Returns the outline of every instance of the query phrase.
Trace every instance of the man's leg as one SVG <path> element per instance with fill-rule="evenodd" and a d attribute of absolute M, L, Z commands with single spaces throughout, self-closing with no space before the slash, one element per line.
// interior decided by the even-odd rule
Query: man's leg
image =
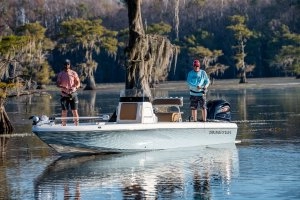
<path fill-rule="evenodd" d="M 74 96 L 70 103 L 71 109 L 72 111 L 74 124 L 77 126 L 79 125 L 79 118 L 78 109 L 78 105 L 79 101 L 78 100 L 78 96 Z"/>
<path fill-rule="evenodd" d="M 193 96 L 190 96 L 190 102 L 191 116 L 192 120 L 191 118 L 190 121 L 197 121 L 197 111 L 198 101 L 197 97 Z"/>
<path fill-rule="evenodd" d="M 62 96 L 61 101 L 62 115 L 61 113 L 62 121 L 61 119 L 62 126 L 66 126 L 66 122 L 67 120 L 63 118 L 66 118 L 67 116 L 67 110 L 68 110 L 67 106 L 67 102 L 65 97 L 63 97 Z"/>
<path fill-rule="evenodd" d="M 191 112 L 191 114 L 193 121 L 197 121 L 197 109 L 192 109 Z"/>
<path fill-rule="evenodd" d="M 200 100 L 200 105 L 202 112 L 202 121 L 206 122 L 207 118 L 207 113 L 206 100 L 206 96 L 202 96 Z"/>
<path fill-rule="evenodd" d="M 205 123 L 207 119 L 207 109 L 203 108 L 202 109 L 202 119 Z"/>
<path fill-rule="evenodd" d="M 61 123 L 62 121 L 62 126 L 66 126 L 66 119 L 63 119 L 67 117 L 67 110 L 62 110 L 62 116 L 61 114 L 62 118 L 62 119 Z"/>
<path fill-rule="evenodd" d="M 77 125 L 75 126 L 79 125 L 79 118 L 78 111 L 76 110 L 72 110 L 74 124 Z"/>

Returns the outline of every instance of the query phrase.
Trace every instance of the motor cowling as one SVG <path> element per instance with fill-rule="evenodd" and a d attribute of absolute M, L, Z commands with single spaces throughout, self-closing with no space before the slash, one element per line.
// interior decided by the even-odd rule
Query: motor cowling
<path fill-rule="evenodd" d="M 220 99 L 216 99 L 218 100 L 209 100 L 207 103 L 207 119 L 216 120 L 231 121 L 231 111 L 230 113 L 231 108 L 229 102 L 225 101 L 227 100 Z"/>

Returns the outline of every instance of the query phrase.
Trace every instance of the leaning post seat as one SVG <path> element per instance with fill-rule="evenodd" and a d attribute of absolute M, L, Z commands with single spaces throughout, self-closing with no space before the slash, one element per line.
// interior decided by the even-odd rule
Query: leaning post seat
<path fill-rule="evenodd" d="M 183 99 L 182 97 L 178 98 L 179 97 L 174 98 L 168 97 L 166 98 L 155 98 L 152 103 L 155 106 L 172 106 L 174 105 L 179 106 L 183 106 Z"/>
<path fill-rule="evenodd" d="M 175 98 L 169 97 L 161 98 L 155 98 L 152 103 L 154 107 L 156 116 L 157 116 L 159 122 L 181 122 L 182 120 L 182 115 L 181 117 L 182 112 L 180 112 L 180 107 L 184 106 L 183 105 L 183 99 L 181 96 L 180 98 L 176 97 Z M 170 109 L 175 108 L 175 111 Z"/>

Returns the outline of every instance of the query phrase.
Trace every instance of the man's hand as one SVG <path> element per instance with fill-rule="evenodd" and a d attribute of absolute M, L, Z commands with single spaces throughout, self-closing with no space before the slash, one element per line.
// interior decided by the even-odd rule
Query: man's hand
<path fill-rule="evenodd" d="M 67 88 L 61 85 L 58 85 L 58 87 L 62 89 L 66 89 Z"/>
<path fill-rule="evenodd" d="M 76 87 L 71 87 L 73 88 L 69 89 L 70 93 L 76 92 L 77 88 L 76 90 Z"/>

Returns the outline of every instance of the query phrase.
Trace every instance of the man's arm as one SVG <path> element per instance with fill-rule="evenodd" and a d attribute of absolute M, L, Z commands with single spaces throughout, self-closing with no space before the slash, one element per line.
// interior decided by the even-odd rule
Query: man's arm
<path fill-rule="evenodd" d="M 61 77 L 60 79 L 60 74 L 58 74 L 57 77 L 56 86 L 59 88 L 61 88 L 61 79 L 60 81 Z"/>
<path fill-rule="evenodd" d="M 195 80 L 193 80 L 192 75 L 191 71 L 190 73 L 189 71 L 187 78 L 187 83 L 189 87 L 197 87 L 196 83 L 195 85 Z"/>
<path fill-rule="evenodd" d="M 76 75 L 74 81 L 75 87 L 77 90 L 80 86 L 80 80 L 77 74 Z"/>

